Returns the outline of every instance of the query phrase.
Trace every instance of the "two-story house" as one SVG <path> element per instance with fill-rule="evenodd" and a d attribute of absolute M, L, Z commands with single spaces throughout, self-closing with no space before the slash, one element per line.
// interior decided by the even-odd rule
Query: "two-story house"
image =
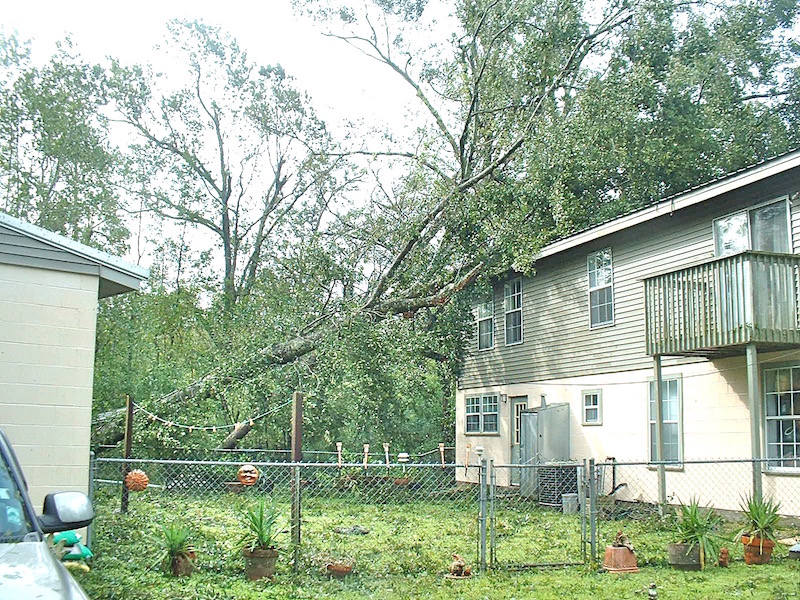
<path fill-rule="evenodd" d="M 764 492 L 781 496 L 795 481 L 782 475 L 800 474 L 800 328 L 798 324 L 798 278 L 800 258 L 800 152 L 793 152 L 754 166 L 554 242 L 541 249 L 533 277 L 511 273 L 493 283 L 493 294 L 475 308 L 475 328 L 457 392 L 456 443 L 458 461 L 464 460 L 468 448 L 483 447 L 485 455 L 501 465 L 518 463 L 521 412 L 546 404 L 569 404 L 569 456 L 574 459 L 615 457 L 618 461 L 667 461 L 679 477 L 683 461 L 725 458 L 764 458 Z M 498 484 L 514 483 L 510 480 L 500 472 Z M 460 472 L 459 479 L 475 478 L 473 473 Z"/>

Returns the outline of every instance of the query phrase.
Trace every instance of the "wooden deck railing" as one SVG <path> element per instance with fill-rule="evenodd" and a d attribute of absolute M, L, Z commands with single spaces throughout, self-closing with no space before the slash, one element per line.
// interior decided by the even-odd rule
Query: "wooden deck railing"
<path fill-rule="evenodd" d="M 800 271 L 800 256 L 759 252 L 744 252 L 645 279 L 646 348 L 649 355 L 672 355 L 709 354 L 722 349 L 752 343 L 777 346 L 800 343 L 800 329 L 798 325 L 798 275 Z"/>

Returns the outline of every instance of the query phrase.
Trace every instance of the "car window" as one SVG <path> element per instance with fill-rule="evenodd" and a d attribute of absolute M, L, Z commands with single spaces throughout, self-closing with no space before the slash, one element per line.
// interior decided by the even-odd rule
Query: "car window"
<path fill-rule="evenodd" d="M 0 543 L 6 543 L 20 541 L 33 530 L 23 506 L 22 496 L 15 479 L 5 457 L 0 452 Z"/>

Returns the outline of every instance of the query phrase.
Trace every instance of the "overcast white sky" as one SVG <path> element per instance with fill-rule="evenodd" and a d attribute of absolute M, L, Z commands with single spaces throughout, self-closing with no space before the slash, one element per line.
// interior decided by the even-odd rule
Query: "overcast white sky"
<path fill-rule="evenodd" d="M 0 10 L 0 27 L 7 34 L 16 30 L 21 38 L 33 40 L 33 49 L 36 60 L 44 60 L 55 50 L 55 43 L 69 33 L 81 54 L 91 60 L 100 60 L 109 54 L 126 62 L 147 62 L 152 56 L 152 47 L 163 40 L 166 22 L 171 18 L 199 19 L 210 25 L 218 25 L 232 34 L 255 62 L 262 64 L 280 63 L 312 97 L 313 105 L 331 125 L 338 120 L 363 118 L 370 124 L 406 122 L 406 107 L 414 101 L 413 93 L 385 68 L 340 41 L 324 37 L 313 23 L 299 19 L 292 14 L 289 0 L 263 0 L 259 2 L 193 0 L 143 0 L 136 2 L 121 2 L 89 0 L 32 0 L 13 2 L 6 0 Z"/>

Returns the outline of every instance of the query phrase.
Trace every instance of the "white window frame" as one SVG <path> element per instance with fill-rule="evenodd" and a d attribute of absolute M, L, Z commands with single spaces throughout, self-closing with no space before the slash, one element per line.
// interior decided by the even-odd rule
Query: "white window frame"
<path fill-rule="evenodd" d="M 670 425 L 677 424 L 678 446 L 678 455 L 677 460 L 667 462 L 667 468 L 682 468 L 684 457 L 683 418 L 683 406 L 682 375 L 678 374 L 667 375 L 662 377 L 662 389 L 663 393 L 668 393 L 670 384 L 674 382 L 676 386 L 677 419 L 664 419 L 664 425 Z M 654 390 L 656 383 L 654 378 L 649 378 L 647 392 L 647 409 L 648 425 L 647 429 L 648 433 L 647 438 L 647 455 L 650 462 L 657 460 L 653 454 L 654 434 L 654 428 L 656 424 L 655 407 L 652 396 L 652 390 Z M 668 460 L 664 458 L 665 462 Z"/>
<path fill-rule="evenodd" d="M 608 247 L 591 253 L 587 257 L 587 272 L 589 319 L 590 329 L 613 326 L 615 322 L 614 291 L 614 273 L 612 249 Z M 611 319 L 607 321 L 593 322 L 592 315 L 592 293 L 598 291 L 608 289 L 610 292 Z M 609 282 L 598 285 L 592 285 L 592 273 L 596 271 L 597 257 L 607 253 L 608 257 L 610 273 L 610 278 Z M 593 258 L 595 267 L 593 268 L 592 264 Z"/>
<path fill-rule="evenodd" d="M 747 208 L 724 215 L 713 220 L 712 225 L 712 229 L 715 257 L 720 257 L 729 255 L 732 253 L 724 254 L 718 253 L 719 244 L 717 223 L 724 220 L 745 213 L 748 232 L 747 250 L 753 250 L 753 233 L 751 225 L 751 213 L 767 206 L 783 202 L 786 212 L 787 233 L 789 253 L 793 252 L 792 228 L 791 207 L 787 197 L 778 197 Z"/>
<path fill-rule="evenodd" d="M 800 364 L 796 363 L 771 365 L 763 369 L 763 389 L 764 457 L 767 461 L 767 471 L 786 473 L 800 473 L 800 390 L 796 390 L 800 385 Z M 788 421 L 794 422 L 793 441 L 787 441 L 782 427 L 781 440 L 774 442 L 770 441 L 770 435 L 773 431 L 773 424 Z M 788 400 L 789 413 L 780 414 L 780 406 Z M 776 402 L 775 415 L 770 415 L 770 402 L 773 398 Z M 775 390 L 771 390 L 770 373 L 774 373 Z M 788 375 L 788 381 L 782 385 L 778 377 Z M 783 449 L 793 447 L 791 454 L 785 454 Z M 779 454 L 770 455 L 775 450 L 779 450 Z"/>
<path fill-rule="evenodd" d="M 500 399 L 499 394 L 493 393 L 479 394 L 465 397 L 465 432 L 468 435 L 485 434 L 499 434 L 500 417 L 499 404 Z M 477 424 L 477 428 L 470 429 L 469 420 L 469 416 L 478 417 Z M 491 424 L 493 421 L 493 426 L 486 423 Z"/>
<path fill-rule="evenodd" d="M 602 389 L 592 389 L 590 390 L 583 390 L 581 393 L 582 417 L 582 425 L 588 426 L 603 425 L 602 411 Z M 587 414 L 589 410 L 596 410 L 596 419 L 590 419 Z M 596 398 L 596 404 L 587 405 L 587 397 L 592 397 Z"/>
<path fill-rule="evenodd" d="M 494 348 L 495 327 L 494 322 L 494 298 L 492 297 L 477 306 L 475 311 L 476 325 L 477 351 L 483 351 L 490 350 Z M 490 344 L 481 348 L 481 324 L 485 322 L 489 322 Z"/>
<path fill-rule="evenodd" d="M 524 336 L 522 307 L 523 301 L 523 292 L 522 277 L 518 277 L 505 283 L 504 288 L 504 338 L 506 346 L 511 346 L 523 343 Z M 519 340 L 509 341 L 509 326 L 508 324 L 509 316 L 516 313 L 519 313 Z"/>

